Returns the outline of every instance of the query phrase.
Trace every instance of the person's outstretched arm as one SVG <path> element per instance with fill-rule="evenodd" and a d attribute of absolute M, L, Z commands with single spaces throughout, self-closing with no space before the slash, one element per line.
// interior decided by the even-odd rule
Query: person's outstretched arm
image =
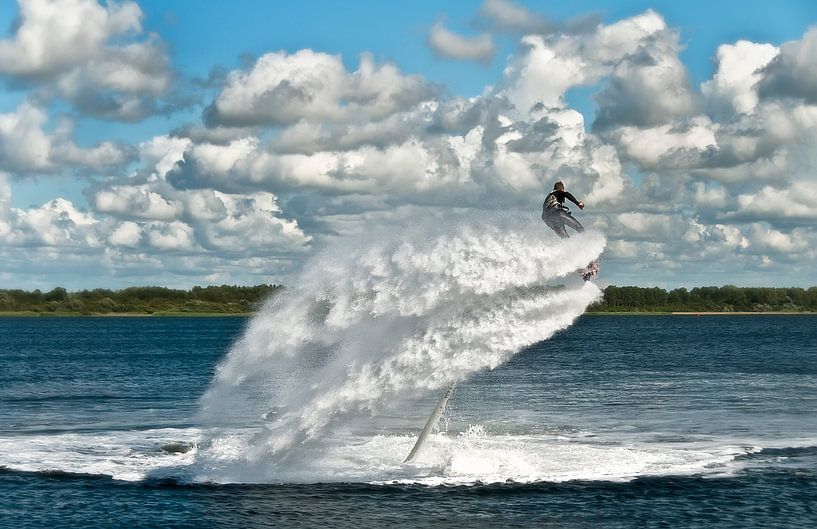
<path fill-rule="evenodd" d="M 579 201 L 570 193 L 566 191 L 564 193 L 565 197 L 571 201 L 575 204 L 581 209 L 585 208 L 584 207 L 584 203 L 580 201 Z"/>

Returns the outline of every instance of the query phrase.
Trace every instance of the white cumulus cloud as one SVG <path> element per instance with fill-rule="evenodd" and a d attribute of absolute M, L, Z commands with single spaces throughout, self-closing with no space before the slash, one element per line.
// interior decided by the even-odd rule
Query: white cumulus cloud
<path fill-rule="evenodd" d="M 127 0 L 122 2 L 110 1 L 103 5 L 94 0 L 20 0 L 19 22 L 10 37 L 0 41 L 0 74 L 19 83 L 43 87 L 60 95 L 85 114 L 109 119 L 134 121 L 161 110 L 168 105 L 161 100 L 170 87 L 174 77 L 164 45 L 157 36 L 142 37 L 142 12 L 137 3 Z"/>
<path fill-rule="evenodd" d="M 749 113 L 753 111 L 758 102 L 757 85 L 762 77 L 761 71 L 779 52 L 778 48 L 770 44 L 761 44 L 742 40 L 732 44 L 725 44 L 718 47 L 717 54 L 718 69 L 712 79 L 701 84 L 701 92 L 709 98 L 709 102 L 716 112 Z"/>
<path fill-rule="evenodd" d="M 283 52 L 268 53 L 259 58 L 249 71 L 234 71 L 229 74 L 224 88 L 205 113 L 208 124 L 238 126 L 294 123 L 301 119 L 337 121 L 353 121 L 384 118 L 432 97 L 437 89 L 418 76 L 405 76 L 392 64 L 377 65 L 370 55 L 362 55 L 358 70 L 348 72 L 339 57 L 306 49 L 290 54 Z"/>
<path fill-rule="evenodd" d="M 132 158 L 128 148 L 109 142 L 103 142 L 88 148 L 83 148 L 76 145 L 71 138 L 71 124 L 65 121 L 51 134 L 44 131 L 49 120 L 46 110 L 24 101 L 13 113 L 0 114 L 0 169 L 19 175 L 63 172 L 68 168 L 77 168 L 100 172 L 126 165 Z"/>

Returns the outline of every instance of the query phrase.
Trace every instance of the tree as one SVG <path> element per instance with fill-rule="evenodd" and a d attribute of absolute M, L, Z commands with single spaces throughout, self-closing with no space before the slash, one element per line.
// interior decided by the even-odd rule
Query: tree
<path fill-rule="evenodd" d="M 58 302 L 66 300 L 68 297 L 68 293 L 66 289 L 62 287 L 57 287 L 44 295 L 46 301 L 58 301 Z"/>

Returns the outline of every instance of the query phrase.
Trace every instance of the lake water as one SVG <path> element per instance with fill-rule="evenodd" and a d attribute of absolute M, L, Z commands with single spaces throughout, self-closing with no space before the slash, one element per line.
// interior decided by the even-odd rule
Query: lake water
<path fill-rule="evenodd" d="M 550 340 L 525 349 L 497 369 L 482 372 L 456 388 L 440 427 L 416 463 L 402 464 L 438 394 L 428 393 L 357 418 L 312 451 L 293 452 L 286 466 L 271 467 L 259 458 L 261 470 L 245 479 L 216 467 L 264 425 L 235 423 L 214 436 L 198 405 L 222 359 L 248 322 L 240 318 L 0 318 L 0 527 L 42 527 L 408 527 L 816 527 L 817 518 L 817 316 L 797 316 L 609 316 L 583 317 Z"/>

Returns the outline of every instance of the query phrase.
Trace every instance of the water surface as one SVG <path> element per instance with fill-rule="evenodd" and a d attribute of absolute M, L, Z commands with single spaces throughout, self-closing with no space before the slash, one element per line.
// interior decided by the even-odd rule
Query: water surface
<path fill-rule="evenodd" d="M 0 318 L 0 525 L 7 527 L 221 527 L 334 526 L 379 527 L 395 524 L 417 527 L 530 526 L 559 527 L 813 527 L 817 522 L 817 329 L 815 316 L 619 317 L 584 317 L 551 340 L 521 351 L 508 364 L 480 374 L 457 388 L 438 434 L 415 466 L 401 463 L 437 395 L 423 395 L 403 406 L 389 406 L 326 439 L 320 459 L 293 462 L 291 478 L 271 483 L 201 483 L 206 472 L 197 464 L 207 432 L 200 419 L 198 402 L 219 363 L 247 322 L 239 318 Z M 236 430 L 236 440 L 253 433 Z"/>

